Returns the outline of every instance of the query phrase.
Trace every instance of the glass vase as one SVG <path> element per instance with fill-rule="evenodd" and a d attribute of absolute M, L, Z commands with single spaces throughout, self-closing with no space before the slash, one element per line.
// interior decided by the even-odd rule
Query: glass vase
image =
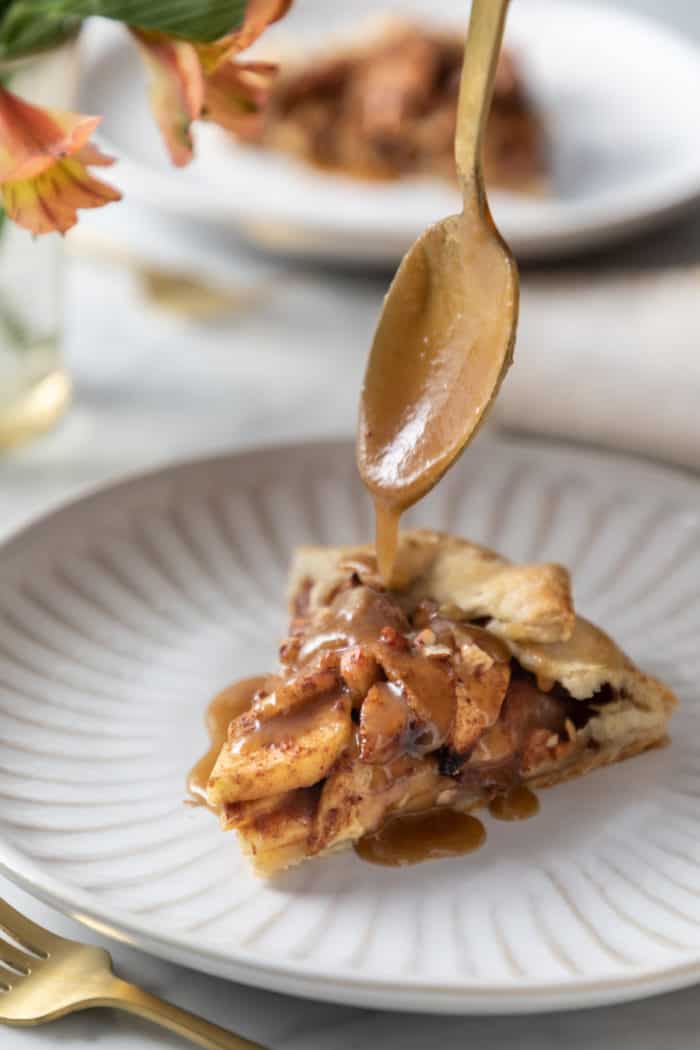
<path fill-rule="evenodd" d="M 8 220 L 0 209 L 0 449 L 25 441 L 53 425 L 62 416 L 70 401 L 71 383 L 61 357 L 61 345 L 64 250 L 61 235 L 51 234 L 36 237 Z M 52 50 L 10 62 L 0 63 L 0 77 L 7 88 L 29 102 L 57 109 L 72 109 L 77 89 L 77 42 L 73 40 Z"/>

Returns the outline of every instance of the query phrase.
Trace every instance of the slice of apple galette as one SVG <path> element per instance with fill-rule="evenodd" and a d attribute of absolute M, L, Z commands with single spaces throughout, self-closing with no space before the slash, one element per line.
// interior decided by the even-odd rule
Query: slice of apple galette
<path fill-rule="evenodd" d="M 205 787 L 208 804 L 219 813 L 223 829 L 235 829 L 258 874 L 267 876 L 307 858 L 354 843 L 409 815 L 472 810 L 523 786 L 543 788 L 640 752 L 664 740 L 675 697 L 664 685 L 639 671 L 602 631 L 574 613 L 567 570 L 552 564 L 516 565 L 473 543 L 422 529 L 402 534 L 395 589 L 382 586 L 371 547 L 308 547 L 297 550 L 290 574 L 290 634 L 281 644 L 279 673 L 256 683 L 248 708 L 233 718 Z"/>

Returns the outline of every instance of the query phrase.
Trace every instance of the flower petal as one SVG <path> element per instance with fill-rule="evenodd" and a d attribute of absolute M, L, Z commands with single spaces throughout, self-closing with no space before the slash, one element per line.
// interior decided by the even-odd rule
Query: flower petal
<path fill-rule="evenodd" d="M 247 48 L 260 36 L 267 26 L 283 17 L 290 7 L 293 0 L 248 0 L 243 23 L 239 29 L 210 44 L 199 44 L 195 45 L 205 73 L 210 74 L 227 59 Z"/>
<path fill-rule="evenodd" d="M 2 186 L 2 201 L 8 217 L 35 234 L 41 234 L 56 231 L 63 233 L 77 223 L 77 208 L 94 208 L 121 199 L 121 194 L 114 188 L 90 175 L 85 166 L 82 158 L 93 156 L 94 147 L 87 145 L 80 153 L 72 157 L 55 161 L 52 166 L 34 178 L 5 181 Z M 96 163 L 111 163 L 110 159 L 100 154 L 100 160 Z"/>
<path fill-rule="evenodd" d="M 131 28 L 131 32 L 137 42 L 149 73 L 151 106 L 173 163 L 179 166 L 187 164 L 192 158 L 193 146 L 190 129 L 191 123 L 200 116 L 204 99 L 204 78 L 195 46 L 187 41 L 174 39 L 161 32 Z"/>
<path fill-rule="evenodd" d="M 101 118 L 66 112 L 39 108 L 27 102 L 0 86 L 0 184 L 10 180 L 19 180 L 33 177 L 52 166 L 56 159 L 72 155 L 85 146 Z"/>
<path fill-rule="evenodd" d="M 273 64 L 261 62 L 238 63 L 228 60 L 206 78 L 205 100 L 202 114 L 206 119 L 216 122 L 229 131 L 243 135 L 252 133 L 259 121 L 270 90 L 270 86 L 278 68 Z"/>
<path fill-rule="evenodd" d="M 104 154 L 92 143 L 88 143 L 75 153 L 75 159 L 81 161 L 84 165 L 106 166 L 110 166 L 114 163 L 115 159 L 108 155 Z"/>

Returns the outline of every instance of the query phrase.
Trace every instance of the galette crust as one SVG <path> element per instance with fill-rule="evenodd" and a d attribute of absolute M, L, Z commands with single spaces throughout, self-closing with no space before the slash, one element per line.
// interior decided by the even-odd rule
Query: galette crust
<path fill-rule="evenodd" d="M 574 612 L 569 575 L 563 567 L 551 564 L 515 565 L 485 547 L 431 530 L 414 530 L 401 535 L 397 585 L 390 597 L 410 616 L 427 600 L 445 610 L 439 613 L 457 623 L 477 620 L 500 641 L 492 641 L 502 652 L 500 665 L 482 648 L 465 642 L 461 659 L 467 671 L 466 690 L 485 688 L 495 674 L 503 677 L 498 708 L 512 673 L 529 672 L 545 694 L 556 685 L 563 687 L 571 703 L 582 702 L 586 713 L 576 726 L 567 719 L 568 732 L 534 751 L 526 765 L 523 782 L 536 788 L 550 786 L 636 754 L 663 742 L 676 698 L 664 684 L 641 672 L 607 634 Z M 347 716 L 335 700 L 336 733 L 323 751 L 314 740 L 303 738 L 285 755 L 298 763 L 293 776 L 285 778 L 265 762 L 271 792 L 260 798 L 255 763 L 222 749 L 211 780 L 223 829 L 235 829 L 258 874 L 269 876 L 312 855 L 322 855 L 347 846 L 380 824 L 385 813 L 447 805 L 469 811 L 487 803 L 484 791 L 446 771 L 435 753 L 418 759 L 407 753 L 393 761 L 392 776 L 377 788 L 376 766 L 364 763 L 352 742 L 347 745 Z M 381 589 L 372 546 L 302 547 L 296 551 L 290 573 L 289 601 L 293 624 L 323 624 L 326 612 L 342 589 L 360 584 Z M 485 725 L 462 725 L 457 719 L 447 744 L 462 736 L 467 743 L 454 749 L 470 756 L 468 741 L 477 739 L 489 723 L 487 706 L 482 703 Z M 352 664 L 352 649 L 342 672 L 366 699 L 372 695 L 372 674 L 362 686 L 363 673 L 373 669 Z M 251 778 L 251 792 L 241 789 L 241 776 Z M 328 725 L 310 729 L 328 735 Z M 244 715 L 238 729 L 246 729 Z M 358 740 L 362 739 L 362 715 Z"/>
<path fill-rule="evenodd" d="M 575 620 L 569 574 L 564 567 L 552 563 L 515 565 L 486 547 L 425 528 L 403 533 L 400 541 L 396 577 L 400 603 L 410 612 L 424 598 L 458 606 L 466 619 L 488 618 L 487 629 L 514 642 L 563 642 L 572 636 Z M 290 596 L 296 596 L 304 579 L 313 581 L 310 597 L 311 612 L 323 605 L 345 574 L 343 566 L 354 559 L 371 556 L 374 550 L 371 546 L 324 547 L 306 546 L 296 550 L 290 574 Z"/>

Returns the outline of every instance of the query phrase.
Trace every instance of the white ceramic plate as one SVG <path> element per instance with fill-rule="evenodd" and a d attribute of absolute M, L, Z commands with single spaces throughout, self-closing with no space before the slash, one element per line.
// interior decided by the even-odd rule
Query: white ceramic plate
<path fill-rule="evenodd" d="M 351 853 L 308 864 L 268 885 L 253 879 L 232 835 L 222 835 L 209 813 L 183 805 L 185 772 L 207 743 L 202 714 L 210 696 L 234 677 L 274 667 L 283 618 L 284 573 L 294 544 L 366 539 L 371 523 L 348 444 L 321 444 L 266 450 L 172 468 L 103 490 L 42 520 L 5 544 L 0 560 L 0 870 L 93 928 L 176 961 L 251 984 L 365 1006 L 461 1012 L 542 1010 L 620 1001 L 700 980 L 700 733 L 698 627 L 700 604 L 700 503 L 698 483 L 627 458 L 482 439 L 425 504 L 417 520 L 472 535 L 520 559 L 556 559 L 573 567 L 579 608 L 609 627 L 643 666 L 671 680 L 683 699 L 669 747 L 544 793 L 538 818 L 515 826 L 488 821 L 488 844 L 471 857 L 396 870 L 365 865 Z"/>
<path fill-rule="evenodd" d="M 518 826 L 488 821 L 487 846 L 470 857 L 395 870 L 365 865 L 351 852 L 308 864 L 268 885 L 251 876 L 232 835 L 223 835 L 208 812 L 183 805 L 185 773 L 205 746 L 203 712 L 210 696 L 234 677 L 273 667 L 283 622 L 282 595 L 291 548 L 301 542 L 347 542 L 370 535 L 370 517 L 348 444 L 319 444 L 248 453 L 173 468 L 114 486 L 50 515 L 5 544 L 0 559 L 0 871 L 100 932 L 194 967 L 272 989 L 359 1005 L 444 1012 L 535 1011 L 620 1001 L 700 980 L 700 733 L 698 627 L 700 604 L 700 504 L 697 481 L 620 456 L 481 439 L 427 502 L 418 520 L 483 539 L 516 558 L 557 558 L 573 567 L 579 608 L 608 626 L 643 666 L 669 679 L 683 697 L 669 747 L 541 794 L 541 815 Z"/>
<path fill-rule="evenodd" d="M 521 257 L 541 257 L 574 252 L 641 230 L 695 201 L 700 191 L 700 59 L 695 46 L 651 20 L 598 5 L 567 0 L 513 0 L 506 36 L 521 58 L 531 92 L 545 115 L 551 141 L 552 195 L 542 200 L 494 192 L 492 208 L 504 235 Z M 458 209 L 457 193 L 446 183 L 430 179 L 374 184 L 320 173 L 271 153 L 238 147 L 214 126 L 198 128 L 198 157 L 188 169 L 176 171 L 168 164 L 144 103 L 143 78 L 138 58 L 121 30 L 98 25 L 88 45 L 90 58 L 83 88 L 83 108 L 105 114 L 104 141 L 123 161 L 111 174 L 128 194 L 179 215 L 242 231 L 263 247 L 282 252 L 389 263 L 395 262 L 426 226 Z M 377 0 L 351 0 L 333 5 L 324 0 L 297 0 L 288 18 L 270 29 L 258 46 L 267 57 L 289 47 L 312 46 L 356 27 L 369 12 L 377 11 Z M 401 4 L 388 0 L 387 7 L 465 26 L 468 6 L 448 0 L 413 0 Z"/>

